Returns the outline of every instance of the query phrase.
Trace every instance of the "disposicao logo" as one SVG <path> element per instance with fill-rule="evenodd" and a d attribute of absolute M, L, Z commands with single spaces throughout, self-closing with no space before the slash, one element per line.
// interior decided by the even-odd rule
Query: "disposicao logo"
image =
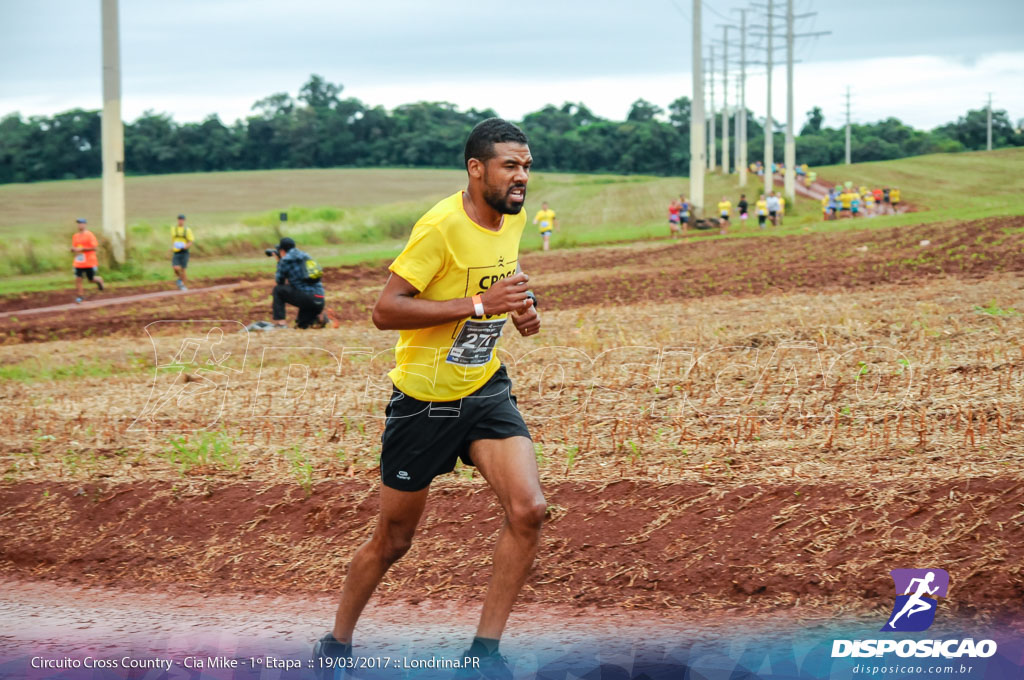
<path fill-rule="evenodd" d="M 950 576 L 944 569 L 892 569 L 890 574 L 894 582 L 897 594 L 891 615 L 880 631 L 917 632 L 926 630 L 933 624 L 938 603 L 937 597 L 947 597 Z"/>
<path fill-rule="evenodd" d="M 892 611 L 881 631 L 886 632 L 920 632 L 928 629 L 934 621 L 939 597 L 947 597 L 950 576 L 944 569 L 931 569 L 894 569 L 890 571 L 897 593 Z M 959 639 L 947 639 L 897 640 L 893 639 L 833 640 L 832 657 L 881 657 L 888 653 L 894 653 L 900 657 L 988 658 L 997 652 L 997 643 L 992 640 L 983 640 L 976 642 L 971 638 Z"/>

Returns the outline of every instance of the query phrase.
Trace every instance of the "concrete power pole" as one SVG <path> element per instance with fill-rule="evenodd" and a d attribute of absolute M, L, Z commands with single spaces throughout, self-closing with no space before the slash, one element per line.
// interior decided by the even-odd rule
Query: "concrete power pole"
<path fill-rule="evenodd" d="M 851 164 L 851 144 L 850 101 L 850 89 L 847 85 L 846 96 L 846 116 L 845 139 L 845 164 Z"/>
<path fill-rule="evenodd" d="M 795 205 L 795 157 L 793 75 L 794 27 L 793 0 L 787 0 L 786 15 L 786 32 L 787 80 L 787 121 L 784 146 L 784 192 L 789 205 Z"/>
<path fill-rule="evenodd" d="M 773 0 L 767 0 L 766 25 L 767 47 L 766 57 L 767 77 L 767 91 L 766 114 L 764 133 L 764 192 L 766 196 L 773 190 L 773 174 L 772 167 L 774 163 L 773 154 L 773 137 L 774 127 L 772 113 L 772 80 L 773 58 Z"/>
<path fill-rule="evenodd" d="M 704 208 L 705 133 L 704 94 L 702 51 L 701 18 L 702 0 L 692 0 L 692 92 L 690 134 L 690 174 L 689 199 L 691 206 L 691 214 L 695 219 L 703 216 Z"/>
<path fill-rule="evenodd" d="M 125 202 L 124 179 L 124 137 L 121 110 L 118 0 L 102 0 L 102 62 L 103 78 L 102 149 L 102 194 L 103 228 L 112 245 L 114 260 L 121 265 L 125 262 Z"/>
<path fill-rule="evenodd" d="M 723 28 L 723 55 L 722 59 L 723 95 L 722 124 L 722 167 L 724 176 L 730 174 L 730 130 L 728 96 L 728 30 L 733 27 L 726 25 L 721 27 Z"/>
<path fill-rule="evenodd" d="M 747 137 L 746 133 L 747 113 L 745 100 L 746 62 L 746 35 L 747 31 L 746 22 L 746 9 L 740 9 L 741 18 L 740 31 L 740 44 L 741 48 L 740 61 L 740 89 L 739 106 L 736 122 L 737 146 L 737 168 L 739 176 L 739 187 L 745 187 L 747 182 Z"/>
<path fill-rule="evenodd" d="M 991 152 L 992 148 L 992 100 L 991 93 L 988 94 L 987 117 L 987 125 L 986 150 Z"/>
<path fill-rule="evenodd" d="M 714 63 L 715 51 L 713 43 L 710 47 L 710 53 L 708 73 L 709 73 L 708 84 L 710 89 L 709 96 L 709 109 L 707 117 L 708 139 L 708 152 L 707 156 L 708 160 L 708 170 L 713 172 L 716 168 L 717 144 L 715 125 L 714 69 Z"/>
<path fill-rule="evenodd" d="M 794 45 L 797 38 L 827 35 L 831 31 L 822 31 L 810 33 L 794 34 L 794 23 L 795 19 L 813 16 L 815 12 L 793 15 L 793 0 L 787 0 L 786 18 L 787 87 L 787 123 L 785 136 L 784 159 L 785 168 L 784 181 L 784 189 L 787 199 L 791 202 L 795 202 L 796 174 L 794 92 Z"/>

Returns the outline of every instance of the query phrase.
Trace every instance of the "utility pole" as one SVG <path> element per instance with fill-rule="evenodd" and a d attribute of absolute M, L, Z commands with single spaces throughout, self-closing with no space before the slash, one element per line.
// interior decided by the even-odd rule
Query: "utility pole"
<path fill-rule="evenodd" d="M 741 165 L 740 156 L 740 130 L 741 126 L 739 116 L 740 110 L 738 104 L 740 100 L 740 84 L 738 78 L 735 84 L 735 98 L 737 105 L 733 111 L 733 128 L 735 137 L 733 145 L 733 166 L 738 171 Z"/>
<path fill-rule="evenodd" d="M 845 140 L 845 164 L 847 165 L 851 164 L 851 134 L 850 111 L 850 89 L 847 85 L 846 94 L 846 117 Z"/>
<path fill-rule="evenodd" d="M 702 52 L 701 18 L 702 0 L 692 0 L 692 91 L 690 133 L 690 155 L 689 200 L 694 221 L 703 215 L 704 203 L 705 135 L 704 94 Z"/>
<path fill-rule="evenodd" d="M 797 15 L 793 14 L 793 0 L 787 0 L 786 19 L 787 85 L 787 123 L 785 136 L 784 157 L 785 170 L 784 179 L 784 191 L 786 197 L 791 203 L 795 202 L 796 171 L 795 138 L 794 87 L 794 62 L 793 58 L 795 39 L 803 37 L 812 37 L 829 34 L 830 30 L 810 33 L 794 34 L 794 23 L 795 19 L 813 16 L 814 12 Z"/>
<path fill-rule="evenodd" d="M 715 108 L 714 85 L 714 60 L 715 54 L 714 43 L 710 47 L 710 54 L 708 71 L 709 75 L 708 82 L 710 90 L 709 101 L 710 106 L 707 117 L 708 135 L 708 170 L 714 172 L 716 168 L 717 145 L 715 125 Z"/>
<path fill-rule="evenodd" d="M 740 27 L 740 90 L 738 115 L 736 120 L 737 148 L 737 160 L 736 165 L 739 176 L 739 187 L 745 187 L 747 180 L 747 137 L 746 133 L 747 113 L 745 98 L 746 66 L 746 17 L 747 9 L 740 9 L 741 20 Z"/>
<path fill-rule="evenodd" d="M 729 29 L 734 27 L 727 25 L 723 25 L 723 56 L 722 60 L 723 94 L 722 125 L 722 167 L 724 176 L 730 174 L 730 141 L 729 136 L 730 132 L 728 94 L 728 33 Z"/>
<path fill-rule="evenodd" d="M 103 111 L 101 120 L 103 229 L 112 246 L 114 259 L 119 264 L 125 263 L 125 203 L 124 180 L 124 137 L 121 111 L 118 0 L 102 0 L 102 47 Z"/>
<path fill-rule="evenodd" d="M 992 98 L 991 93 L 988 93 L 987 118 L 987 134 L 986 151 L 992 151 Z"/>
<path fill-rule="evenodd" d="M 787 67 L 787 121 L 784 146 L 784 195 L 791 205 L 795 205 L 795 157 L 793 75 L 794 27 L 793 0 L 787 0 L 786 15 L 786 45 Z"/>
<path fill-rule="evenodd" d="M 767 76 L 767 91 L 766 114 L 764 133 L 764 192 L 766 196 L 773 190 L 773 139 L 774 127 L 772 113 L 772 81 L 773 59 L 773 0 L 767 0 L 766 24 L 767 46 L 766 58 Z"/>

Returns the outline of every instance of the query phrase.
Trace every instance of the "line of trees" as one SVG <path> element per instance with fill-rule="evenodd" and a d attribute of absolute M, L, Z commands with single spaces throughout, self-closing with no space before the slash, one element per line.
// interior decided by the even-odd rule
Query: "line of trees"
<path fill-rule="evenodd" d="M 491 109 L 461 111 L 447 102 L 422 102 L 400 106 L 391 111 L 342 96 L 343 87 L 313 74 L 294 97 L 282 92 L 256 101 L 249 117 L 226 126 L 215 114 L 198 123 L 177 123 L 168 115 L 149 111 L 125 126 L 126 168 L 130 174 L 349 166 L 461 167 L 465 136 L 476 123 L 495 114 Z M 670 104 L 667 112 L 641 98 L 633 103 L 625 121 L 612 121 L 597 116 L 582 103 L 552 104 L 525 116 L 520 124 L 531 139 L 536 169 L 585 172 L 638 173 L 671 176 L 688 175 L 690 100 L 683 96 Z M 76 109 L 51 116 L 21 117 L 17 112 L 0 119 L 0 183 L 91 177 L 101 174 L 100 111 Z M 928 131 L 914 129 L 895 118 L 853 126 L 852 158 L 856 162 L 891 159 L 927 153 L 985 149 L 986 140 L 986 111 L 973 109 L 955 121 Z M 845 130 L 824 127 L 821 109 L 812 109 L 797 139 L 797 161 L 814 166 L 842 163 L 845 149 Z M 1004 110 L 993 112 L 993 146 L 1024 146 L 1024 132 L 1013 126 Z M 761 157 L 765 133 L 763 124 L 748 113 L 749 162 Z M 782 158 L 783 139 L 781 126 L 772 131 L 776 158 Z"/>

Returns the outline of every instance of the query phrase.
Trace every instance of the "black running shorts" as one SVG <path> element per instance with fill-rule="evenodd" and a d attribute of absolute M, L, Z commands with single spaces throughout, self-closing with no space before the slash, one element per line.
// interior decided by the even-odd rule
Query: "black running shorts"
<path fill-rule="evenodd" d="M 97 273 L 97 267 L 83 267 L 81 268 L 75 268 L 74 270 L 75 276 L 79 278 L 86 277 L 89 281 L 93 281 Z"/>
<path fill-rule="evenodd" d="M 531 437 L 511 392 L 511 382 L 503 365 L 492 378 L 475 392 L 459 401 L 431 402 L 417 400 L 395 388 L 386 410 L 385 430 L 382 436 L 381 469 L 382 482 L 388 487 L 403 491 L 417 491 L 427 487 L 435 477 L 453 471 L 458 458 L 470 466 L 469 447 L 473 441 L 484 439 L 504 439 L 516 436 Z"/>

